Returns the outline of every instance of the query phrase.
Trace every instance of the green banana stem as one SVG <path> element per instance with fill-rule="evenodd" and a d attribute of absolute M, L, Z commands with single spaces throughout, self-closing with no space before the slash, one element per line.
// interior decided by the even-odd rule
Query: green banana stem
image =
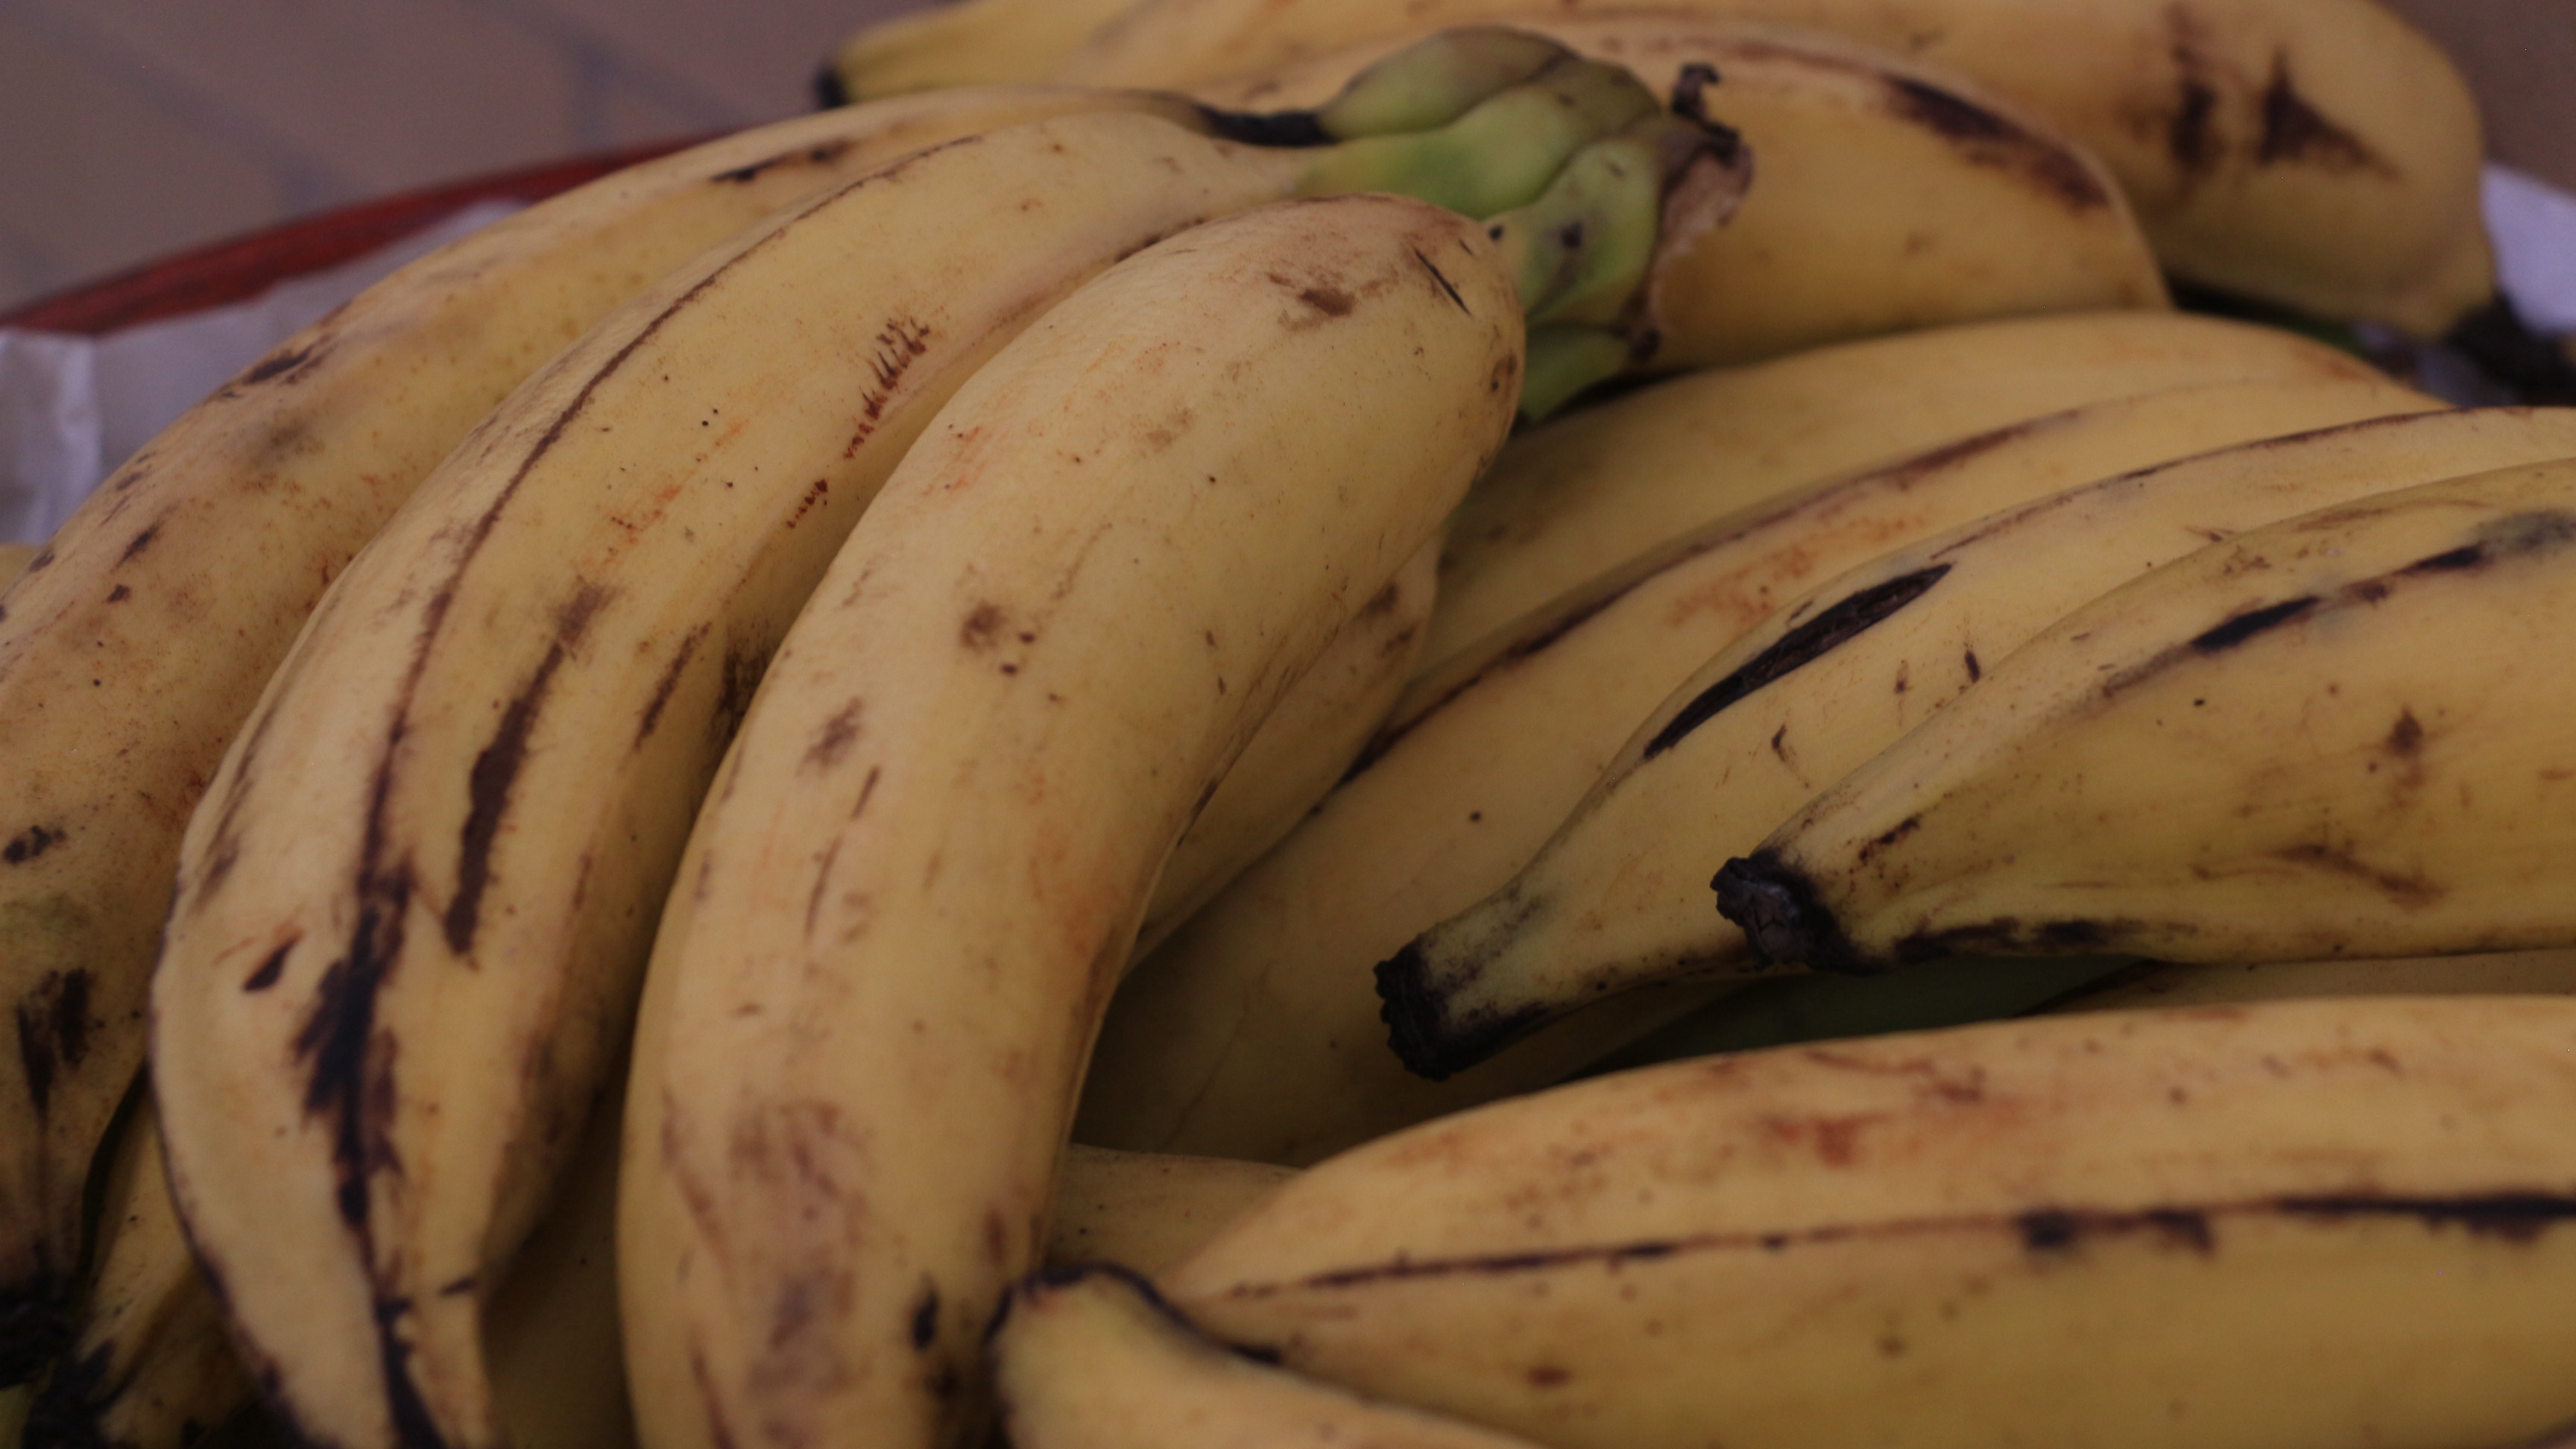
<path fill-rule="evenodd" d="M 1649 359 L 1660 342 L 1654 283 L 1660 268 L 1730 214 L 1750 176 L 1749 158 L 1732 133 L 1706 119 L 1698 99 L 1711 73 L 1686 77 L 1673 114 L 1649 116 L 1577 150 L 1536 201 L 1490 219 L 1489 234 L 1511 255 L 1530 334 L 1521 410 L 1533 420 L 1545 418 L 1581 391 Z"/>
<path fill-rule="evenodd" d="M 1512 253 L 1531 337 L 1521 407 L 1531 419 L 1544 418 L 1584 389 L 1650 359 L 1660 342 L 1655 283 L 1664 266 L 1731 214 L 1749 181 L 1752 161 L 1734 133 L 1708 117 L 1703 96 L 1718 77 L 1705 64 L 1685 67 L 1667 112 L 1645 84 L 1624 67 L 1586 59 L 1547 39 L 1495 25 L 1442 31 L 1393 54 L 1355 77 L 1334 100 L 1317 110 L 1258 115 L 1206 110 L 1197 119 L 1213 134 L 1253 144 L 1312 148 L 1314 155 L 1297 187 L 1305 196 L 1374 191 L 1406 194 L 1491 223 L 1490 235 Z"/>
<path fill-rule="evenodd" d="M 1377 191 L 1407 194 L 1479 219 L 1529 203 L 1546 189 L 1572 154 L 1588 143 L 1655 112 L 1654 94 L 1627 70 L 1567 55 L 1549 63 L 1524 83 L 1499 91 L 1438 128 L 1409 134 L 1366 136 L 1318 150 L 1299 188 L 1308 195 Z"/>
<path fill-rule="evenodd" d="M 1585 390 L 1628 369 L 1632 344 L 1613 329 L 1576 325 L 1533 326 L 1529 331 L 1519 408 L 1529 421 L 1542 421 Z"/>
<path fill-rule="evenodd" d="M 1531 80 L 1548 65 L 1570 55 L 1564 46 L 1532 33 L 1491 25 L 1457 27 L 1392 54 L 1351 79 L 1337 96 L 1313 113 L 1320 128 L 1335 140 L 1424 131 L 1447 125 L 1496 93 Z"/>

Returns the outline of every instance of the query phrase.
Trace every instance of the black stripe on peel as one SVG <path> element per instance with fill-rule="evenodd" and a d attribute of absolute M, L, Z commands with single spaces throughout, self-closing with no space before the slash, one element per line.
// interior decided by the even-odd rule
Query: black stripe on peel
<path fill-rule="evenodd" d="M 1748 662 L 1698 694 L 1648 742 L 1642 755 L 1653 760 L 1735 703 L 1873 627 L 1934 587 L 1952 566 L 1944 564 L 1891 579 L 1847 596 L 1793 629 Z"/>

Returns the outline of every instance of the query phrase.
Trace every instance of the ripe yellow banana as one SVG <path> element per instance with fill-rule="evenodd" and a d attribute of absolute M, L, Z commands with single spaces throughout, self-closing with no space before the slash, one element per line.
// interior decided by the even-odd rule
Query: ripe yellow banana
<path fill-rule="evenodd" d="M 1113 260 L 1207 218 L 1292 194 L 1336 148 L 1260 149 L 1213 139 L 1150 116 L 1103 111 L 1003 129 L 913 156 L 750 232 L 599 326 L 511 400 L 340 577 L 232 749 L 191 826 L 155 993 L 155 1071 L 180 1206 L 245 1344 L 300 1432 L 343 1445 L 495 1441 L 475 1324 L 482 1293 L 539 1206 L 629 1019 L 657 908 L 706 781 L 772 649 L 867 500 L 948 395 L 1011 335 Z"/>
<path fill-rule="evenodd" d="M 2254 0 L 2181 6 L 2162 0 L 1670 0 L 1657 8 L 1809 25 L 1968 73 L 2047 119 L 2098 155 L 2119 182 L 2168 269 L 2181 278 L 2328 316 L 2373 318 L 2425 335 L 2439 334 L 2494 295 L 2493 265 L 2477 203 L 2482 137 L 2473 96 L 2437 46 L 2375 0 Z M 1266 71 L 1375 37 L 1544 10 L 1552 20 L 1639 8 L 1628 0 L 1409 0 L 1143 0 L 1103 28 L 1053 74 L 1069 82 L 1187 87 Z"/>
<path fill-rule="evenodd" d="M 1282 686 L 1435 530 L 1503 438 L 1518 391 L 1523 326 L 1509 251 L 1459 215 L 1400 198 L 1366 195 L 1270 207 L 1196 228 L 1110 269 L 1004 348 L 943 410 L 861 521 L 773 662 L 696 825 L 661 923 L 637 1034 L 619 1238 L 628 1348 L 643 1440 L 650 1447 L 957 1443 L 981 1417 L 978 1340 L 1001 1291 L 1039 1255 L 1050 1185 L 1097 1014 L 1126 958 L 1154 876 L 1193 808 Z"/>
<path fill-rule="evenodd" d="M 1184 833 L 1159 877 L 1134 949 L 1147 952 L 1218 890 L 1277 842 L 1339 779 L 1400 695 L 1419 654 L 1432 611 L 1440 546 L 1436 538 L 1411 557 L 1357 612 L 1260 725 Z"/>
<path fill-rule="evenodd" d="M 2114 472 L 2249 438 L 2439 405 L 2387 382 L 2340 380 L 2216 384 L 2103 402 L 2023 422 L 1895 464 L 1804 489 L 1679 538 L 1505 629 L 1417 679 L 1351 775 L 1272 851 L 1192 918 L 1127 980 L 1105 1026 L 1076 1135 L 1098 1145 L 1302 1163 L 1423 1117 L 1547 1082 L 1705 997 L 1704 989 L 1637 1006 L 1556 1043 L 1543 1038 L 1439 1086 L 1411 1079 L 1385 1045 L 1371 970 L 1417 934 L 1497 889 L 1538 850 L 1653 708 L 1710 655 L 1815 581 L 1907 541 Z"/>
<path fill-rule="evenodd" d="M 196 1266 L 163 1182 L 156 1115 L 146 1094 L 120 1132 L 103 1186 L 97 1256 L 65 1353 L 34 1399 L 30 1443 L 118 1449 L 187 1449 L 256 1404 L 257 1388 L 227 1338 L 221 1305 Z M 633 1442 L 618 1331 L 613 1246 L 620 1115 L 611 1109 L 585 1128 L 565 1186 L 518 1254 L 483 1323 L 502 1418 L 517 1449 L 619 1449 Z M 1281 1168 L 1211 1159 L 1076 1148 L 1063 1163 L 1047 1251 L 1049 1263 L 1111 1259 L 1151 1274 L 1177 1260 L 1292 1174 Z"/>
<path fill-rule="evenodd" d="M 2145 962 L 2049 1005 L 2052 1012 L 2210 1006 L 2314 997 L 2469 994 L 2511 995 L 2576 994 L 2576 946 L 2462 955 L 2247 963 Z M 1887 978 L 1816 978 L 1863 982 L 1904 979 L 1912 971 Z"/>
<path fill-rule="evenodd" d="M 1195 114 L 1170 98 L 1057 88 L 946 93 L 766 126 L 620 172 L 499 222 L 399 271 L 276 351 L 186 414 L 107 480 L 0 601 L 0 995 L 28 1026 L 0 1069 L 0 1384 L 22 1378 L 61 1337 L 56 1308 L 80 1259 L 79 1197 L 97 1145 L 144 1052 L 143 1002 L 183 826 L 222 753 L 324 587 L 412 490 L 511 389 L 595 321 L 701 251 L 784 204 L 930 143 L 1048 115 L 1107 109 Z"/>
<path fill-rule="evenodd" d="M 1199 1334 L 1128 1268 L 1095 1264 L 1040 1273 L 1014 1286 L 996 1322 L 990 1342 L 1003 1425 L 1014 1449 L 1263 1449 L 1327 1445 L 1348 1449 L 1534 1449 L 1526 1441 L 1416 1409 L 1367 1401 L 1348 1392 L 1246 1359 Z"/>
<path fill-rule="evenodd" d="M 227 1337 L 222 1308 L 196 1267 L 163 1180 L 157 1115 L 143 1093 L 107 1148 L 92 1269 L 73 1309 L 65 1351 L 42 1381 L 29 1410 L 28 1440 L 37 1445 L 95 1445 L 105 1449 L 185 1449 L 251 1406 L 257 1390 Z"/>
<path fill-rule="evenodd" d="M 1040 81 L 1095 31 L 1131 4 L 1134 0 L 955 0 L 951 3 L 878 21 L 854 33 L 836 49 L 826 68 L 825 89 L 843 99 L 870 100 L 949 86 Z"/>
<path fill-rule="evenodd" d="M 2112 177 L 2086 151 L 1967 76 L 1829 34 L 1731 18 L 1636 14 L 1593 17 L 1511 16 L 1514 25 L 1636 72 L 1661 93 L 1720 77 L 1703 102 L 1752 149 L 1758 178 L 1726 225 L 1705 235 L 1669 267 L 1659 303 L 1667 335 L 1651 365 L 1669 371 L 1747 362 L 1818 345 L 1944 323 L 2054 311 L 2167 306 L 2156 260 Z M 1200 89 L 1203 100 L 1264 108 L 1313 104 L 1400 40 L 1394 37 L 1275 77 Z"/>
<path fill-rule="evenodd" d="M 1393 1041 L 1414 1069 L 1439 1076 L 1469 1063 L 1535 1023 L 1647 980 L 1743 969 L 1753 958 L 1741 932 L 1714 911 L 1707 879 L 1727 858 L 1746 853 L 1808 801 L 1977 683 L 1984 669 L 2086 602 L 2145 571 L 2249 528 L 2408 485 L 2509 465 L 2576 457 L 2576 409 L 2422 412 L 2257 442 L 2076 488 L 1899 549 L 1813 589 L 1716 654 L 1647 718 L 1597 785 L 1531 862 L 1486 900 L 1424 932 L 1379 969 Z"/>
<path fill-rule="evenodd" d="M 2077 610 L 1990 669 L 1982 682 L 1822 794 L 1715 879 L 1719 906 L 1766 959 L 1864 971 L 1961 950 L 2009 954 L 2081 951 L 2217 962 L 2494 951 L 2576 943 L 2576 816 L 2567 797 L 2576 762 L 2551 726 L 2570 685 L 2546 647 L 2576 612 L 2576 459 L 2404 488 L 2249 531 L 2165 565 Z"/>
<path fill-rule="evenodd" d="M 0 590 L 4 590 L 22 574 L 38 549 L 37 545 L 26 543 L 0 543 Z"/>
<path fill-rule="evenodd" d="M 1165 1296 L 1211 1334 L 1298 1371 L 1571 1448 L 2079 1445 L 2102 1449 L 2337 1449 L 2354 1444 L 2509 1445 L 2576 1416 L 2576 1316 L 2576 1003 L 2557 996 L 2290 1002 L 2229 1009 L 2075 1015 L 1769 1051 L 1622 1073 L 1429 1123 L 1308 1171 L 1159 1279 Z"/>
<path fill-rule="evenodd" d="M 97 1259 L 73 1321 L 70 1348 L 36 1394 L 28 1431 L 31 1443 L 131 1449 L 188 1449 L 256 1407 L 259 1389 L 228 1337 L 223 1306 L 197 1266 L 165 1184 L 156 1111 L 148 1094 L 140 1094 L 132 1116 L 120 1130 L 103 1182 Z M 561 1190 L 492 1297 L 483 1325 L 500 1414 L 517 1449 L 622 1449 L 633 1442 L 619 1351 L 612 1250 L 618 1119 L 608 1110 L 586 1126 Z M 247 1442 L 269 1443 L 276 1430 L 253 1430 Z"/>
<path fill-rule="evenodd" d="M 1761 363 L 1667 379 L 1518 433 L 1454 517 L 1441 560 L 1438 602 L 1422 658 L 1434 667 L 1480 637 L 1654 545 L 1791 488 L 2083 403 L 2183 386 L 2240 379 L 2363 378 L 2377 375 L 2358 359 L 2289 331 L 2188 314 L 2123 310 L 1958 324 L 1819 348 Z"/>
<path fill-rule="evenodd" d="M 1071 1144 L 1061 1164 L 1044 1253 L 1047 1264 L 1113 1261 L 1147 1274 L 1163 1271 L 1295 1174 L 1290 1169 L 1264 1164 L 1184 1155 L 1123 1152 Z"/>

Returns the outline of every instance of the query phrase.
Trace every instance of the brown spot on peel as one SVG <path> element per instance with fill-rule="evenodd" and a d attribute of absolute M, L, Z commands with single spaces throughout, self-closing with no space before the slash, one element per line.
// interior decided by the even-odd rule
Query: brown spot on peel
<path fill-rule="evenodd" d="M 1297 298 L 1311 309 L 1328 317 L 1337 318 L 1348 316 L 1356 304 L 1351 294 L 1336 288 L 1317 286 L 1302 289 Z"/>
<path fill-rule="evenodd" d="M 489 881 L 491 859 L 515 779 L 526 762 L 528 743 L 554 675 L 582 638 L 593 618 L 611 597 L 611 590 L 584 582 L 557 614 L 555 637 L 530 680 L 507 705 L 490 741 L 477 756 L 468 776 L 469 812 L 459 838 L 455 890 L 443 919 L 444 936 L 450 951 L 462 957 L 470 952 L 478 922 L 480 903 Z"/>
<path fill-rule="evenodd" d="M 258 384 L 273 381 L 294 382 L 310 371 L 320 360 L 323 350 L 319 344 L 309 342 L 300 345 L 290 344 L 268 355 L 247 369 L 238 380 L 240 384 Z"/>
<path fill-rule="evenodd" d="M 15 866 L 35 859 L 67 838 L 66 830 L 34 824 L 13 838 L 4 846 L 0 846 L 0 863 Z"/>
<path fill-rule="evenodd" d="M 13 1005 L 22 1072 L 32 1107 L 40 1119 L 49 1109 L 50 1091 L 59 1070 L 76 1069 L 86 1057 L 91 1025 L 91 975 L 86 969 L 51 971 Z"/>
<path fill-rule="evenodd" d="M 701 624 L 684 638 L 659 681 L 640 719 L 633 746 L 640 749 L 653 733 L 671 697 L 710 626 Z"/>
<path fill-rule="evenodd" d="M 2018 175 L 2078 212 L 2109 206 L 2114 198 L 2078 154 L 2029 131 L 2008 118 L 1949 91 L 1916 79 L 1891 74 L 1885 78 L 1890 113 L 1943 137 L 1972 163 Z"/>
<path fill-rule="evenodd" d="M 862 701 L 852 700 L 823 723 L 804 756 L 803 767 L 826 772 L 836 766 L 859 736 Z"/>
<path fill-rule="evenodd" d="M 2262 130 L 2255 154 L 2260 165 L 2301 164 L 2337 171 L 2368 170 L 2390 172 L 2389 165 L 2349 130 L 2339 126 L 2308 103 L 2292 81 L 2286 53 L 2275 55 L 2273 70 L 2261 101 Z"/>

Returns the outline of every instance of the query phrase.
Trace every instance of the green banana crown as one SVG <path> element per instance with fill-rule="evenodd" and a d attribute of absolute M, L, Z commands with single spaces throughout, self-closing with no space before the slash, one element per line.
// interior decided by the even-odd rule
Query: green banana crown
<path fill-rule="evenodd" d="M 1705 65 L 1686 70 L 1668 108 L 1629 69 L 1581 57 L 1546 38 L 1497 26 L 1469 26 L 1440 32 L 1387 57 L 1352 79 L 1335 98 L 1313 111 L 1255 114 L 1202 110 L 1199 120 L 1211 134 L 1251 144 L 1315 148 L 1298 190 L 1307 196 L 1376 190 L 1410 195 L 1487 222 L 1489 234 L 1511 257 L 1530 334 L 1521 410 L 1533 419 L 1549 415 L 1579 391 L 1651 358 L 1659 341 L 1653 286 L 1659 265 L 1730 215 L 1751 178 L 1750 156 L 1735 133 L 1708 117 L 1702 98 L 1717 74 Z"/>

